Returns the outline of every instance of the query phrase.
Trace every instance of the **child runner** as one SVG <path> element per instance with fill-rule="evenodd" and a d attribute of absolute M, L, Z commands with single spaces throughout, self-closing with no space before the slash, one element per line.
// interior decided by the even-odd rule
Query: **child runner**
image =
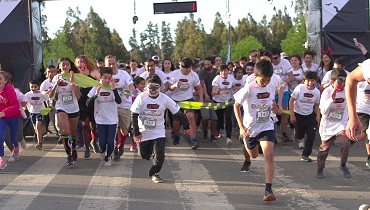
<path fill-rule="evenodd" d="M 258 144 L 260 144 L 262 149 L 265 161 L 265 192 L 263 200 L 266 201 L 275 201 L 277 197 L 273 194 L 272 187 L 272 183 L 274 172 L 274 157 L 273 153 L 275 132 L 274 131 L 274 122 L 270 116 L 272 112 L 279 112 L 274 100 L 275 96 L 276 86 L 270 82 L 273 72 L 273 66 L 268 60 L 262 60 L 255 65 L 254 75 L 255 77 L 255 81 L 246 85 L 234 95 L 235 101 L 234 110 L 238 123 L 240 131 L 240 136 L 242 136 L 244 144 L 249 154 L 252 158 L 256 158 L 258 155 Z M 240 108 L 243 104 L 244 112 L 244 116 L 242 120 Z"/>
<path fill-rule="evenodd" d="M 58 60 L 58 64 L 57 68 L 61 70 L 61 72 L 66 74 L 70 73 L 70 81 L 64 79 L 61 74 L 55 75 L 52 82 L 53 86 L 49 92 L 49 97 L 51 98 L 57 95 L 55 107 L 60 128 L 60 133 L 63 140 L 64 147 L 67 155 L 67 166 L 74 165 L 74 163 L 77 159 L 76 143 L 77 133 L 77 125 L 79 118 L 79 111 L 78 100 L 81 95 L 79 88 L 74 81 L 74 73 L 78 73 L 78 70 L 74 64 L 68 57 L 63 57 Z"/>
<path fill-rule="evenodd" d="M 30 116 L 37 138 L 37 142 L 34 147 L 40 150 L 42 149 L 43 138 L 42 131 L 41 125 L 42 127 L 42 115 L 40 114 L 40 110 L 41 108 L 45 108 L 44 102 L 48 102 L 48 98 L 47 95 L 42 94 L 40 90 L 40 87 L 37 80 L 33 80 L 29 82 L 30 90 L 32 91 L 27 92 L 25 95 L 27 102 L 27 108 L 30 114 Z"/>
<path fill-rule="evenodd" d="M 342 69 L 334 69 L 331 75 L 331 79 L 332 85 L 328 87 L 323 91 L 320 102 L 320 109 L 322 116 L 320 124 L 319 131 L 322 140 L 317 157 L 317 178 L 324 178 L 323 169 L 325 168 L 325 164 L 329 151 L 331 145 L 334 140 L 341 144 L 341 159 L 340 168 L 342 171 L 345 178 L 350 178 L 351 174 L 346 166 L 346 163 L 348 158 L 349 148 L 351 144 L 345 132 L 348 121 L 348 111 L 346 102 L 346 98 L 344 89 L 346 76 L 347 76 L 346 72 Z"/>
<path fill-rule="evenodd" d="M 164 162 L 165 154 L 165 141 L 166 143 L 164 120 L 164 112 L 168 109 L 174 114 L 174 118 L 178 119 L 183 126 L 186 135 L 189 136 L 191 132 L 190 133 L 189 123 L 184 114 L 180 111 L 180 107 L 170 98 L 166 95 L 160 92 L 161 80 L 157 75 L 152 75 L 146 80 L 147 90 L 139 95 L 138 95 L 131 108 L 132 114 L 133 129 L 135 142 L 139 143 L 139 150 L 142 158 L 148 160 L 153 156 L 153 164 L 149 171 L 149 175 L 154 183 L 161 183 L 164 181 L 158 176 Z"/>
<path fill-rule="evenodd" d="M 18 159 L 19 149 L 19 145 L 17 137 L 16 139 L 16 134 L 18 129 L 20 117 L 21 117 L 21 113 L 19 109 L 19 102 L 17 98 L 13 87 L 11 83 L 9 83 L 10 79 L 6 72 L 0 71 L 0 170 L 3 170 L 7 166 L 7 162 L 4 158 L 4 145 L 3 143 L 5 130 L 8 125 L 9 128 L 10 140 L 14 146 L 14 148 L 12 152 L 12 156 L 14 160 Z"/>
<path fill-rule="evenodd" d="M 315 139 L 316 133 L 316 127 L 320 121 L 320 112 L 319 108 L 320 98 L 320 92 L 315 86 L 317 78 L 317 72 L 307 71 L 303 73 L 304 84 L 300 84 L 296 86 L 292 94 L 289 103 L 290 111 L 290 119 L 291 123 L 295 124 L 295 138 L 298 140 L 300 149 L 304 149 L 302 153 L 301 160 L 304 161 L 309 162 L 313 161 L 309 157 L 312 152 L 313 143 Z M 307 137 L 305 141 L 304 140 L 305 133 Z"/>
<path fill-rule="evenodd" d="M 98 136 L 99 140 L 100 152 L 101 157 L 104 157 L 105 162 L 105 166 L 112 166 L 112 159 L 111 157 L 114 150 L 114 142 L 117 129 L 118 117 L 117 104 L 120 104 L 122 101 L 115 86 L 115 81 L 112 77 L 113 72 L 112 68 L 108 67 L 101 67 L 100 72 L 101 77 L 99 85 L 92 88 L 88 94 L 89 98 L 87 103 L 90 107 L 94 106 L 94 117 L 97 124 Z M 107 86 L 111 86 L 111 90 L 102 89 L 101 85 Z"/>
<path fill-rule="evenodd" d="M 134 84 L 136 88 L 135 88 L 134 92 L 137 93 L 141 93 L 145 91 L 144 88 L 145 90 L 145 83 L 146 83 L 144 79 L 141 77 L 139 76 L 134 78 Z M 133 138 L 132 137 L 130 151 L 133 152 L 137 151 L 137 145 Z M 132 101 L 135 102 L 133 101 L 137 98 L 136 97 L 132 97 Z M 131 136 L 133 136 L 132 133 L 131 131 Z"/>

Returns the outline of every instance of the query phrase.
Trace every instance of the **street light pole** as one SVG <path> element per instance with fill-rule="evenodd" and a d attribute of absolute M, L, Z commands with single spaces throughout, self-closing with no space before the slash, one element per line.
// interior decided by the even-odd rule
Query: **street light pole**
<path fill-rule="evenodd" d="M 225 23 L 228 24 L 228 39 L 227 56 L 227 62 L 230 62 L 231 60 L 231 40 L 230 27 L 231 29 L 230 24 L 230 15 L 229 4 L 229 0 L 226 1 L 227 7 L 227 11 L 225 15 Z"/>

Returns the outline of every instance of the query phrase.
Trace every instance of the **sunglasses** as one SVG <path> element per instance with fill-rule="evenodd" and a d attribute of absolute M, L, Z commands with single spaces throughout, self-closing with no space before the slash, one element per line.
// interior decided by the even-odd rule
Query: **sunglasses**
<path fill-rule="evenodd" d="M 150 90 L 154 90 L 153 91 L 159 90 L 160 86 L 161 85 L 150 85 L 152 84 L 148 85 L 148 87 L 146 87 Z"/>
<path fill-rule="evenodd" d="M 249 71 L 253 71 L 255 69 L 252 67 L 247 67 L 246 70 Z"/>
<path fill-rule="evenodd" d="M 273 60 L 275 60 L 279 59 L 279 57 L 272 57 Z"/>

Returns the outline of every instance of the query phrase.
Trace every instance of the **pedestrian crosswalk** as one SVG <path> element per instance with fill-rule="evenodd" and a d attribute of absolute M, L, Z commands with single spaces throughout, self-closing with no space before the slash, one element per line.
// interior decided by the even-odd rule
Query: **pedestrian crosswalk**
<path fill-rule="evenodd" d="M 252 161 L 251 170 L 248 174 L 239 172 L 243 162 L 240 143 L 236 142 L 228 147 L 222 139 L 219 143 L 203 142 L 201 148 L 192 151 L 184 140 L 177 146 L 171 145 L 171 141 L 167 141 L 166 160 L 160 174 L 165 182 L 161 184 L 154 184 L 148 176 L 148 171 L 151 165 L 151 161 L 143 160 L 134 152 L 130 152 L 127 144 L 125 153 L 119 161 L 115 161 L 111 167 L 105 167 L 99 158 L 98 154 L 92 154 L 91 159 L 83 159 L 83 151 L 79 151 L 79 158 L 74 166 L 65 166 L 66 156 L 62 145 L 57 145 L 56 140 L 48 138 L 44 144 L 42 152 L 31 146 L 20 152 L 20 160 L 8 164 L 8 167 L 0 172 L 0 210 L 29 209 L 76 209 L 80 210 L 95 209 L 262 209 L 270 208 L 281 209 L 355 209 L 363 203 L 369 203 L 370 197 L 370 187 L 368 183 L 370 170 L 366 167 L 364 161 L 366 159 L 363 142 L 353 146 L 348 165 L 353 177 L 349 179 L 344 178 L 339 168 L 340 156 L 339 147 L 334 146 L 329 156 L 324 172 L 327 178 L 321 180 L 315 178 L 316 168 L 316 162 L 308 163 L 300 161 L 301 150 L 293 143 L 279 144 L 275 146 L 275 172 L 273 184 L 273 189 L 278 201 L 271 203 L 266 203 L 262 201 L 264 189 L 264 162 L 262 156 Z M 318 142 L 316 142 L 314 148 L 318 148 Z M 314 158 L 317 151 L 313 151 L 313 158 Z"/>

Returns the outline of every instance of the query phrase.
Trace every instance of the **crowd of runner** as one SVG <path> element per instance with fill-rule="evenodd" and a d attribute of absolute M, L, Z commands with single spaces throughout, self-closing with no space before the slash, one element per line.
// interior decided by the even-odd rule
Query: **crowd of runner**
<path fill-rule="evenodd" d="M 313 63 L 315 54 L 307 50 L 302 56 L 296 54 L 288 55 L 276 48 L 269 50 L 254 50 L 249 53 L 249 58 L 243 57 L 233 62 L 224 62 L 219 55 L 207 57 L 203 59 L 183 57 L 176 66 L 169 58 L 161 60 L 157 55 L 147 59 L 141 64 L 135 60 L 117 62 L 115 56 L 109 55 L 95 62 L 83 55 L 79 56 L 73 61 L 66 57 L 60 58 L 56 67 L 50 65 L 46 71 L 46 80 L 40 83 L 36 80 L 29 81 L 30 91 L 24 94 L 17 89 L 12 77 L 5 69 L 0 71 L 0 170 L 4 169 L 9 162 L 19 160 L 19 148 L 27 149 L 23 134 L 23 119 L 29 118 L 33 124 L 35 148 L 43 150 L 43 127 L 46 120 L 46 129 L 53 126 L 59 137 L 58 144 L 63 144 L 67 157 L 67 165 L 74 165 L 78 157 L 77 149 L 84 149 L 84 158 L 90 158 L 91 152 L 99 153 L 105 166 L 110 166 L 123 155 L 125 140 L 130 135 L 130 151 L 139 153 L 142 158 L 147 160 L 154 159 L 147 175 L 156 183 L 164 182 L 159 175 L 165 158 L 166 129 L 171 130 L 171 137 L 173 145 L 179 144 L 181 137 L 189 143 L 191 149 L 198 149 L 203 141 L 217 142 L 223 141 L 227 146 L 240 141 L 244 160 L 241 172 L 250 171 L 251 159 L 261 154 L 265 161 L 265 187 L 264 201 L 275 201 L 276 197 L 272 190 L 272 182 L 274 174 L 274 145 L 293 141 L 297 142 L 297 148 L 302 149 L 301 161 L 309 162 L 318 128 L 321 142 L 317 156 L 317 178 L 324 178 L 325 163 L 331 146 L 334 142 L 341 147 L 341 160 L 339 168 L 346 179 L 352 176 L 346 165 L 350 146 L 360 140 L 366 140 L 367 157 L 366 166 L 370 168 L 370 145 L 368 133 L 370 114 L 370 59 L 370 55 L 359 42 L 358 46 L 364 55 L 364 62 L 350 74 L 345 69 L 345 60 L 341 58 L 334 59 L 330 51 L 322 53 L 320 65 Z M 6 161 L 4 156 L 4 141 L 12 154 Z M 275 133 L 279 125 L 282 135 L 281 139 L 277 139 Z M 294 128 L 294 137 L 289 137 L 287 129 Z"/>

